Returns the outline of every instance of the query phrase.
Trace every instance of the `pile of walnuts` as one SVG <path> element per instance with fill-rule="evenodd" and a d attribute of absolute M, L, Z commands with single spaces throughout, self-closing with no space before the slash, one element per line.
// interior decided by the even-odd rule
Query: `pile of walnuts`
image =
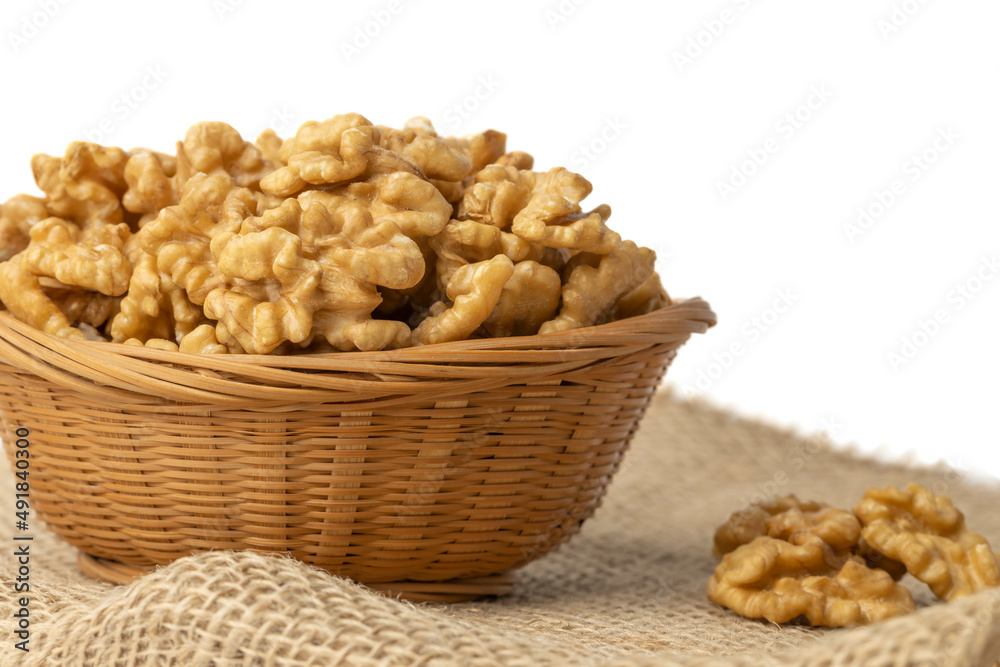
<path fill-rule="evenodd" d="M 0 301 L 14 317 L 46 332 L 68 338 L 87 338 L 194 353 L 282 353 L 386 349 L 483 337 L 531 335 L 583 327 L 650 312 L 670 303 L 654 269 L 655 253 L 623 239 L 606 225 L 611 209 L 604 204 L 586 212 L 580 204 L 593 188 L 586 179 L 561 167 L 536 173 L 530 154 L 506 151 L 506 136 L 493 130 L 462 138 L 438 136 L 427 119 L 413 118 L 401 130 L 375 125 L 356 113 L 303 124 L 292 138 L 283 140 L 267 130 L 252 144 L 226 123 L 204 122 L 191 127 L 173 155 L 73 142 L 62 159 L 38 154 L 32 160 L 33 175 L 45 198 L 18 194 L 0 207 Z"/>
<path fill-rule="evenodd" d="M 937 495 L 915 483 L 904 488 L 870 489 L 852 512 L 786 495 L 733 514 L 716 532 L 713 553 L 721 561 L 707 585 L 708 599 L 744 616 L 782 623 L 804 616 L 812 625 L 835 627 L 873 622 L 916 610 L 910 590 L 896 582 L 908 573 L 928 585 L 934 594 L 947 602 L 1000 584 L 1000 563 L 984 537 L 966 528 L 964 517 L 946 496 Z"/>

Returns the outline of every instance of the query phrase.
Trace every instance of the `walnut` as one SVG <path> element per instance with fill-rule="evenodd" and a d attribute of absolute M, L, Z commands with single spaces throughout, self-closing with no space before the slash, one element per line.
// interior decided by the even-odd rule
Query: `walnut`
<path fill-rule="evenodd" d="M 31 164 L 36 183 L 47 195 L 47 208 L 52 215 L 83 225 L 89 222 L 120 223 L 124 220 L 121 198 L 127 189 L 124 173 L 129 155 L 120 148 L 106 147 L 91 143 L 75 141 L 70 143 L 63 159 L 40 154 L 33 157 Z"/>
<path fill-rule="evenodd" d="M 143 346 L 153 349 L 157 349 L 169 351 L 178 351 L 178 345 L 172 341 L 163 339 L 152 338 L 144 342 L 134 338 L 123 341 L 123 344 L 133 346 Z"/>
<path fill-rule="evenodd" d="M 129 339 L 137 339 L 142 342 L 154 339 L 174 340 L 190 332 L 203 318 L 202 311 L 189 300 L 186 293 L 158 268 L 156 257 L 144 252 L 141 259 L 134 264 L 127 295 L 120 301 L 119 310 L 112 322 L 110 331 L 113 342 L 123 342 Z"/>
<path fill-rule="evenodd" d="M 127 225 L 93 225 L 82 231 L 74 224 L 58 218 L 49 218 L 34 226 L 30 231 L 31 241 L 26 249 L 11 260 L 22 265 L 34 275 L 50 277 L 65 285 L 76 286 L 96 291 L 109 296 L 119 296 L 127 291 L 131 267 L 123 252 L 125 242 L 130 235 Z"/>
<path fill-rule="evenodd" d="M 451 303 L 449 308 L 442 301 L 432 306 L 430 314 L 412 333 L 413 344 L 419 345 L 460 340 L 465 339 L 483 324 L 493 311 L 500 299 L 503 288 L 514 272 L 513 262 L 506 255 L 497 255 L 491 259 L 463 266 L 453 273 L 448 284 L 446 294 Z"/>
<path fill-rule="evenodd" d="M 786 540 L 798 533 L 809 533 L 818 536 L 835 549 L 847 549 L 856 545 L 860 537 L 861 528 L 856 518 L 849 511 L 832 508 L 824 503 L 800 500 L 796 495 L 777 496 L 769 501 L 751 505 L 744 510 L 735 513 L 717 529 L 714 540 L 713 553 L 717 559 L 743 545 L 751 542 L 758 537 L 765 536 Z"/>
<path fill-rule="evenodd" d="M 380 145 L 398 154 L 414 164 L 441 193 L 449 203 L 457 203 L 472 184 L 477 173 L 503 156 L 506 144 L 506 135 L 492 130 L 464 137 L 442 137 L 438 135 L 429 119 L 422 117 L 415 117 L 406 122 L 401 131 L 378 125 L 381 136 Z"/>
<path fill-rule="evenodd" d="M 535 335 L 543 323 L 554 316 L 559 306 L 561 281 L 558 272 L 551 268 L 529 260 L 515 263 L 513 274 L 504 286 L 497 303 L 490 315 L 483 323 L 483 328 L 488 335 L 494 337 Z"/>
<path fill-rule="evenodd" d="M 853 549 L 854 553 L 864 560 L 869 567 L 882 569 L 888 572 L 893 579 L 898 581 L 907 574 L 906 566 L 901 563 L 888 557 L 873 547 L 862 537 L 859 541 L 857 546 Z"/>
<path fill-rule="evenodd" d="M 54 286 L 46 286 L 46 279 L 40 277 L 39 281 L 48 297 L 63 313 L 69 322 L 83 329 L 85 324 L 95 328 L 101 327 L 118 313 L 122 297 L 114 297 L 91 291 L 86 291 L 65 286 L 60 283 Z"/>
<path fill-rule="evenodd" d="M 785 623 L 803 615 L 812 625 L 835 627 L 873 622 L 915 611 L 915 605 L 909 591 L 895 582 L 885 570 L 868 568 L 857 556 L 840 557 L 819 536 L 800 532 L 789 541 L 767 537 L 759 537 L 725 555 L 708 583 L 707 594 L 710 600 L 749 618 L 763 618 L 776 623 Z"/>
<path fill-rule="evenodd" d="M 425 309 L 435 302 L 438 296 L 443 294 L 443 290 L 439 290 L 437 279 L 437 257 L 428 237 L 419 236 L 414 239 L 422 254 L 424 262 L 424 272 L 419 282 L 412 287 L 401 289 L 384 288 L 380 289 L 382 300 L 376 311 L 380 316 L 391 316 L 395 319 L 407 319 L 402 315 L 408 306 L 411 312 L 415 309 Z"/>
<path fill-rule="evenodd" d="M 321 186 L 341 184 L 358 179 L 402 171 L 422 176 L 417 167 L 402 157 L 380 146 L 381 135 L 377 128 L 360 114 L 343 114 L 321 122 L 309 121 L 301 126 L 294 137 L 285 140 L 279 152 L 279 158 L 285 164 L 260 181 L 262 191 L 275 196 L 286 197 L 296 194 L 309 186 Z"/>
<path fill-rule="evenodd" d="M 277 167 L 284 166 L 284 162 L 280 156 L 280 152 L 283 141 L 272 129 L 266 129 L 259 135 L 254 144 L 260 152 L 264 160 L 268 161 Z"/>
<path fill-rule="evenodd" d="M 47 218 L 30 229 L 30 242 L 27 248 L 0 266 L 0 299 L 15 317 L 46 332 L 63 337 L 80 338 L 83 334 L 72 327 L 69 319 L 44 291 L 41 279 L 49 278 L 61 285 L 95 291 L 108 296 L 120 296 L 127 290 L 131 267 L 122 250 L 130 233 L 126 224 L 115 225 L 95 224 L 82 231 L 76 224 L 57 218 Z"/>
<path fill-rule="evenodd" d="M 335 188 L 330 192 L 348 196 L 365 203 L 376 225 L 390 221 L 409 237 L 432 236 L 441 232 L 448 223 L 452 208 L 432 184 L 412 174 L 405 172 L 396 172 L 388 175 L 377 175 L 364 182 L 353 183 L 343 188 Z"/>
<path fill-rule="evenodd" d="M 470 263 L 485 261 L 499 255 L 505 255 L 514 262 L 530 259 L 537 260 L 542 257 L 541 249 L 518 237 L 493 226 L 471 220 L 451 220 L 440 233 L 431 238 L 429 242 L 437 257 L 436 265 L 437 279 L 441 294 L 445 291 L 453 273 L 460 268 Z"/>
<path fill-rule="evenodd" d="M 423 253 L 410 236 L 438 233 L 447 222 L 450 207 L 427 180 L 399 171 L 325 191 L 312 190 L 256 215 L 267 204 L 247 189 L 236 188 L 227 174 L 196 175 L 187 183 L 179 205 L 166 208 L 139 232 L 145 251 L 158 256 L 158 268 L 185 291 L 193 303 L 205 306 L 205 315 L 217 321 L 218 342 L 230 348 L 238 346 L 252 353 L 269 353 L 286 341 L 307 344 L 318 333 L 339 349 L 379 349 L 409 344 L 409 328 L 400 322 L 371 322 L 371 311 L 381 302 L 375 285 L 404 290 L 419 284 L 425 269 Z"/>
<path fill-rule="evenodd" d="M 126 163 L 124 177 L 128 188 L 122 199 L 125 210 L 144 215 L 138 226 L 142 226 L 164 208 L 178 204 L 185 185 L 196 174 L 229 176 L 234 186 L 258 191 L 260 180 L 279 166 L 278 162 L 268 159 L 257 145 L 246 142 L 235 129 L 225 123 L 215 122 L 202 122 L 194 125 L 188 130 L 183 141 L 177 144 L 178 158 L 147 150 L 134 150 Z M 273 145 L 268 145 L 269 140 L 278 138 L 272 133 L 262 135 L 265 149 L 273 149 Z"/>
<path fill-rule="evenodd" d="M 619 299 L 611 316 L 611 320 L 618 320 L 650 313 L 671 304 L 671 299 L 664 289 L 659 274 L 654 271 L 647 280 L 630 292 Z"/>
<path fill-rule="evenodd" d="M 473 168 L 473 164 L 456 143 L 451 143 L 439 138 L 427 118 L 415 118 L 408 122 L 402 131 L 379 125 L 380 146 L 406 159 L 419 169 L 427 178 L 445 181 L 461 181 L 469 175 Z"/>
<path fill-rule="evenodd" d="M 202 306 L 209 291 L 225 285 L 225 279 L 220 273 L 217 260 L 211 251 L 211 240 L 221 230 L 220 222 L 225 215 L 231 225 L 243 222 L 243 209 L 250 204 L 256 204 L 250 191 L 244 188 L 236 188 L 227 174 L 206 175 L 197 173 L 185 184 L 178 204 L 162 209 L 156 218 L 145 225 L 136 236 L 143 251 L 157 258 L 158 269 L 184 290 L 192 303 Z"/>
<path fill-rule="evenodd" d="M 625 241 L 617 250 L 602 256 L 583 253 L 577 256 L 581 261 L 570 269 L 568 278 L 562 288 L 562 306 L 557 317 L 543 324 L 539 332 L 544 333 L 566 330 L 605 323 L 611 317 L 620 298 L 628 294 L 644 283 L 652 275 L 656 255 L 651 249 L 638 247 L 632 241 Z"/>
<path fill-rule="evenodd" d="M 533 172 L 512 166 L 492 165 L 477 173 L 475 185 L 466 192 L 458 211 L 459 219 L 470 219 L 507 229 L 524 239 L 547 247 L 563 248 L 600 254 L 606 254 L 618 248 L 622 239 L 605 224 L 611 213 L 609 206 L 602 205 L 589 212 L 584 212 L 579 204 L 592 190 L 592 185 L 584 177 L 562 168 L 555 168 L 546 173 Z"/>
<path fill-rule="evenodd" d="M 48 298 L 39 282 L 37 277 L 19 263 L 11 261 L 0 263 L 0 299 L 14 317 L 34 327 L 53 335 L 68 338 L 83 338 L 84 334 L 74 327 L 57 305 Z"/>
<path fill-rule="evenodd" d="M 262 178 L 274 171 L 276 165 L 265 159 L 260 149 L 255 145 L 245 141 L 237 131 L 226 123 L 218 122 L 201 122 L 194 125 L 188 130 L 182 143 L 178 148 L 178 153 L 194 172 L 210 175 L 223 173 L 229 175 L 236 186 L 257 189 Z"/>
<path fill-rule="evenodd" d="M 213 354 L 244 353 L 243 349 L 237 345 L 234 349 L 222 344 L 218 340 L 215 326 L 211 324 L 202 324 L 183 336 L 179 344 L 179 351 L 183 353 L 200 354 Z"/>
<path fill-rule="evenodd" d="M 517 214 L 527 206 L 536 182 L 536 173 L 511 166 L 491 165 L 480 171 L 476 176 L 475 183 L 465 192 L 456 214 L 458 219 L 475 221 L 493 226 L 503 230 L 509 230 Z"/>
<path fill-rule="evenodd" d="M 590 212 L 576 211 L 561 213 L 566 207 L 560 195 L 547 194 L 543 196 L 536 195 L 517 216 L 512 226 L 512 231 L 523 238 L 552 248 L 567 248 L 600 254 L 606 254 L 621 245 L 621 237 L 615 232 L 609 230 L 605 224 L 611 214 L 610 207 L 602 204 Z"/>
<path fill-rule="evenodd" d="M 882 555 L 861 539 L 861 526 L 853 514 L 845 510 L 833 508 L 822 502 L 800 500 L 796 495 L 777 496 L 769 501 L 754 504 L 730 516 L 728 520 L 716 530 L 713 547 L 713 555 L 718 560 L 731 551 L 762 536 L 788 540 L 798 533 L 811 533 L 821 538 L 841 555 L 856 555 L 864 560 L 869 567 L 884 569 L 897 581 L 906 573 L 905 567 L 900 563 Z"/>
<path fill-rule="evenodd" d="M 30 240 L 29 230 L 33 225 L 49 216 L 44 199 L 22 194 L 14 196 L 0 207 L 0 262 L 6 261 L 27 247 Z"/>
<path fill-rule="evenodd" d="M 527 153 L 522 151 L 513 151 L 504 154 L 497 158 L 495 163 L 504 167 L 513 167 L 519 170 L 531 170 L 534 165 L 534 157 Z"/>
<path fill-rule="evenodd" d="M 177 162 L 174 158 L 149 151 L 143 151 L 132 155 L 125 165 L 124 178 L 128 188 L 122 198 L 123 205 L 127 211 L 144 215 L 154 215 L 164 208 L 179 203 L 180 185 L 177 175 Z"/>
<path fill-rule="evenodd" d="M 389 221 L 376 225 L 362 203 L 347 197 L 327 195 L 322 202 L 313 197 L 304 197 L 305 207 L 296 199 L 288 199 L 281 207 L 241 221 L 234 220 L 210 244 L 228 284 L 213 290 L 205 299 L 205 314 L 218 321 L 217 336 L 224 345 L 233 337 L 249 353 L 268 354 L 284 341 L 304 343 L 316 332 L 339 349 L 381 349 L 408 344 L 409 330 L 403 322 L 373 321 L 370 315 L 380 301 L 375 284 L 401 289 L 415 285 L 423 274 L 423 257 L 418 246 Z"/>
<path fill-rule="evenodd" d="M 506 134 L 492 130 L 488 130 L 480 133 L 463 137 L 444 137 L 443 141 L 455 150 L 469 159 L 472 165 L 472 171 L 466 176 L 473 176 L 486 167 L 503 159 L 506 148 Z M 518 153 L 518 162 L 524 164 L 523 156 L 527 153 Z M 521 168 L 530 168 L 530 166 Z"/>
<path fill-rule="evenodd" d="M 945 495 L 938 496 L 918 484 L 909 484 L 903 491 L 894 487 L 869 489 L 854 511 L 863 524 L 863 536 L 867 543 L 888 557 L 902 562 L 910 573 L 927 584 L 938 597 L 947 601 L 959 598 L 987 588 L 1000 585 L 1000 563 L 984 537 L 967 529 L 963 515 Z"/>

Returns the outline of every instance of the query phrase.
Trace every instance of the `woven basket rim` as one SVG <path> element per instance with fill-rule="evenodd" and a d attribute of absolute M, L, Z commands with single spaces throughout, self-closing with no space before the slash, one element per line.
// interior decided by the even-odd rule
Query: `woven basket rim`
<path fill-rule="evenodd" d="M 706 301 L 697 297 L 681 300 L 647 314 L 590 327 L 533 336 L 480 339 L 380 351 L 285 355 L 198 355 L 104 342 L 72 340 L 56 337 L 17 320 L 6 311 L 0 311 L 0 362 L 37 375 L 67 389 L 102 394 L 109 400 L 138 394 L 188 403 L 225 404 L 330 400 L 369 400 L 376 397 L 421 392 L 440 392 L 451 395 L 516 381 L 518 374 L 536 375 L 541 367 L 556 375 L 587 363 L 593 363 L 651 346 L 683 342 L 693 333 L 705 333 L 718 319 Z"/>

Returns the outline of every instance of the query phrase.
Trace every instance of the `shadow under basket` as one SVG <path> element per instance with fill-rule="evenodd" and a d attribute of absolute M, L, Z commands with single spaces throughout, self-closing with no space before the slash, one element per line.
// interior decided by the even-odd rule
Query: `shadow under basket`
<path fill-rule="evenodd" d="M 44 334 L 0 311 L 0 411 L 8 460 L 15 470 L 19 438 L 30 451 L 30 504 L 51 530 L 79 549 L 82 572 L 123 585 L 155 567 L 198 552 L 233 548 L 288 555 L 391 595 L 417 601 L 446 602 L 507 593 L 513 584 L 509 573 L 564 543 L 596 509 L 670 361 L 692 333 L 706 332 L 716 316 L 702 299 L 690 299 L 641 316 L 589 328 L 537 336 L 463 341 L 390 351 L 287 356 L 197 355 L 97 342 L 70 341 Z"/>

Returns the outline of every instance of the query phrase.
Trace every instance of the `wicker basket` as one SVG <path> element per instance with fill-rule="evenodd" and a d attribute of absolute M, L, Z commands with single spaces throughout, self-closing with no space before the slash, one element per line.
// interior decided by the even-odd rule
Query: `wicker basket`
<path fill-rule="evenodd" d="M 6 443 L 14 443 L 17 428 L 30 429 L 30 505 L 52 530 L 81 551 L 81 570 L 119 584 L 188 554 L 213 549 L 243 549 L 284 553 L 376 588 L 416 600 L 449 601 L 508 591 L 508 573 L 563 543 L 594 512 L 668 364 L 688 337 L 713 325 L 716 317 L 704 301 L 692 298 L 647 315 L 590 328 L 541 336 L 467 341 L 383 352 L 288 356 L 193 355 L 105 343 L 67 341 L 41 333 L 0 311 L 0 410 Z"/>

